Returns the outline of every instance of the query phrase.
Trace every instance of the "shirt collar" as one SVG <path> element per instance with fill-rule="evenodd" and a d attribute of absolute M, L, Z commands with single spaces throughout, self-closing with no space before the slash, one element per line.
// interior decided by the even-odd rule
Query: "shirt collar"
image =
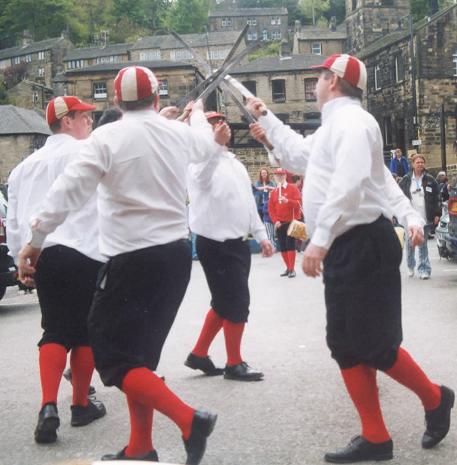
<path fill-rule="evenodd" d="M 338 97 L 331 100 L 325 103 L 322 108 L 322 121 L 323 121 L 331 116 L 331 114 L 339 108 L 345 105 L 352 104 L 359 106 L 361 106 L 361 102 L 357 99 L 352 97 L 344 96 L 342 97 Z"/>
<path fill-rule="evenodd" d="M 142 109 L 141 110 L 127 111 L 123 112 L 122 119 L 142 119 L 146 117 L 150 118 L 151 117 L 156 117 L 160 116 L 151 106 L 150 108 Z"/>
<path fill-rule="evenodd" d="M 53 134 L 48 137 L 45 143 L 45 145 L 49 147 L 50 146 L 60 143 L 66 140 L 77 140 L 72 136 L 68 134 L 64 133 L 56 133 L 58 134 Z"/>
<path fill-rule="evenodd" d="M 286 180 L 283 184 L 278 186 L 278 188 L 281 187 L 282 189 L 286 189 L 288 184 Z"/>

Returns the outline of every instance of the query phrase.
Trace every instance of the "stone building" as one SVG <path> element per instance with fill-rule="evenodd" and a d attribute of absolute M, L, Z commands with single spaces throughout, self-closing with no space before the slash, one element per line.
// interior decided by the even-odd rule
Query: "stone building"
<path fill-rule="evenodd" d="M 76 69 L 102 63 L 123 63 L 129 61 L 130 57 L 129 51 L 132 45 L 130 44 L 120 43 L 122 44 L 114 44 L 97 47 L 81 48 L 75 48 L 67 52 L 63 60 L 65 66 L 65 70 Z"/>
<path fill-rule="evenodd" d="M 386 150 L 399 147 L 406 151 L 415 149 L 426 155 L 429 167 L 437 169 L 447 165 L 456 168 L 457 160 L 456 146 L 457 134 L 457 5 L 452 5 L 413 25 L 411 34 L 407 24 L 357 51 L 357 55 L 366 63 L 368 72 L 367 105 L 368 111 L 374 115 L 381 126 Z M 404 11 L 404 2 L 399 2 L 398 19 Z M 365 11 L 364 7 L 360 7 L 360 14 L 369 16 L 372 12 Z"/>
<path fill-rule="evenodd" d="M 24 79 L 9 90 L 8 95 L 9 102 L 19 107 L 29 109 L 40 111 L 44 114 L 44 111 L 48 103 L 53 97 L 53 89 L 40 83 Z"/>
<path fill-rule="evenodd" d="M 4 74 L 17 72 L 21 76 L 18 76 L 18 81 L 24 79 L 42 84 L 47 87 L 52 87 L 52 80 L 57 73 L 63 69 L 63 59 L 68 50 L 73 48 L 73 44 L 65 37 L 61 37 L 48 39 L 37 42 L 32 42 L 28 37 L 24 39 L 22 45 L 6 49 L 0 50 L 0 72 Z"/>
<path fill-rule="evenodd" d="M 55 95 L 75 95 L 87 102 L 94 104 L 97 108 L 93 115 L 96 122 L 103 111 L 113 106 L 114 92 L 114 79 L 120 69 L 127 65 L 137 65 L 144 66 L 152 70 L 160 82 L 160 89 L 161 107 L 173 104 L 195 87 L 202 77 L 196 67 L 190 63 L 174 61 L 156 60 L 158 61 L 147 61 L 123 63 L 102 63 L 82 68 L 68 70 L 56 76 L 54 84 Z"/>
<path fill-rule="evenodd" d="M 49 129 L 44 118 L 34 111 L 16 107 L 12 105 L 0 105 L 0 183 L 5 183 L 12 169 L 34 151 L 43 146 L 50 133 Z"/>
<path fill-rule="evenodd" d="M 241 31 L 247 23 L 249 27 L 246 37 L 248 41 L 253 41 L 260 40 L 264 41 L 288 39 L 288 12 L 287 8 L 225 8 L 211 10 L 208 16 L 209 28 L 211 32 L 218 31 L 224 32 L 229 31 Z"/>
<path fill-rule="evenodd" d="M 156 60 L 183 61 L 195 62 L 191 53 L 176 38 L 171 35 L 158 35 L 139 39 L 132 47 L 130 52 L 132 61 Z M 239 35 L 239 31 L 223 31 L 217 32 L 192 34 L 182 34 L 181 37 L 197 52 L 205 59 L 215 67 L 219 66 L 225 59 L 237 39 Z M 238 50 L 245 48 L 245 44 L 243 40 Z"/>
<path fill-rule="evenodd" d="M 303 26 L 297 21 L 295 26 L 293 42 L 293 54 L 312 54 L 329 56 L 335 53 L 344 53 L 347 39 L 346 27 L 344 23 L 338 26 L 333 21 L 329 28 L 320 28 L 316 26 Z"/>

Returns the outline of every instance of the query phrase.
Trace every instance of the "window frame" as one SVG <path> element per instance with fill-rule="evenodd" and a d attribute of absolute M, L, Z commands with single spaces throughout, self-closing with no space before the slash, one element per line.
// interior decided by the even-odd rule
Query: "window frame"
<path fill-rule="evenodd" d="M 270 35 L 272 41 L 273 40 L 281 40 L 282 36 L 282 35 L 281 31 L 272 31 Z"/>
<path fill-rule="evenodd" d="M 275 79 L 271 80 L 271 89 L 272 101 L 275 103 L 285 103 L 287 98 L 286 91 L 286 80 L 284 79 Z M 280 83 L 282 83 L 282 86 L 283 92 L 278 92 L 276 89 L 276 93 L 274 87 Z"/>
<path fill-rule="evenodd" d="M 376 91 L 381 90 L 380 77 L 379 75 L 378 77 L 378 72 L 380 75 L 381 69 L 379 64 L 376 64 L 374 68 L 374 81 L 375 89 Z"/>
<path fill-rule="evenodd" d="M 257 18 L 255 17 L 248 17 L 247 20 L 247 24 L 250 26 L 256 26 L 257 24 Z"/>
<path fill-rule="evenodd" d="M 457 49 L 453 55 L 454 71 L 454 77 L 457 77 Z"/>
<path fill-rule="evenodd" d="M 253 80 L 248 80 L 246 81 L 242 81 L 241 83 L 255 96 L 257 96 L 257 81 Z"/>
<path fill-rule="evenodd" d="M 37 71 L 37 76 L 43 78 L 45 77 L 45 68 L 43 67 L 39 67 Z"/>
<path fill-rule="evenodd" d="M 281 25 L 281 20 L 280 16 L 272 16 L 271 19 L 271 25 Z"/>
<path fill-rule="evenodd" d="M 38 60 L 45 60 L 45 51 L 38 51 Z"/>
<path fill-rule="evenodd" d="M 221 26 L 224 27 L 231 27 L 232 25 L 232 18 L 229 17 L 225 17 L 221 19 Z"/>
<path fill-rule="evenodd" d="M 162 79 L 160 80 L 159 81 L 159 96 L 162 97 L 169 97 L 169 86 L 168 79 Z"/>
<path fill-rule="evenodd" d="M 317 84 L 318 78 L 312 78 L 304 78 L 304 85 L 305 101 L 309 102 L 313 102 L 318 101 L 314 92 Z M 311 84 L 312 82 L 314 85 L 312 89 L 307 88 L 307 84 Z M 307 97 L 310 96 L 312 97 Z"/>
<path fill-rule="evenodd" d="M 322 55 L 322 42 L 311 42 L 311 54 L 316 55 Z M 319 51 L 317 54 L 315 51 L 316 45 L 318 46 Z"/>
<path fill-rule="evenodd" d="M 253 30 L 254 31 L 248 31 L 247 36 L 247 40 L 250 41 L 256 41 L 258 37 L 257 35 L 257 31 Z"/>
<path fill-rule="evenodd" d="M 107 81 L 96 81 L 92 83 L 92 95 L 95 101 L 96 100 L 103 100 L 108 98 L 108 90 Z M 97 86 L 103 86 L 105 92 L 97 92 Z"/>
<path fill-rule="evenodd" d="M 403 56 L 402 54 L 397 54 L 395 57 L 395 81 L 396 83 L 400 83 L 404 81 L 405 79 L 405 65 L 404 61 Z M 402 68 L 402 76 L 400 76 L 399 72 L 401 67 L 399 67 L 399 63 L 401 60 Z"/>

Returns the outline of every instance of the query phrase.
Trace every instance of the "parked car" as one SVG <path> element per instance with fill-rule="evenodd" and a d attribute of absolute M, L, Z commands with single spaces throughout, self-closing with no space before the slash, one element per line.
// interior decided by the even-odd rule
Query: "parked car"
<path fill-rule="evenodd" d="M 447 258 L 457 258 L 457 187 L 452 187 L 449 193 L 449 199 L 447 203 L 448 218 L 449 218 L 447 235 L 442 235 L 445 243 L 446 251 L 445 253 L 449 253 Z"/>
<path fill-rule="evenodd" d="M 8 253 L 8 248 L 6 242 L 6 223 L 7 201 L 1 189 L 0 192 L 0 300 L 5 294 L 7 287 L 18 285 L 17 276 L 17 269 L 12 258 Z"/>

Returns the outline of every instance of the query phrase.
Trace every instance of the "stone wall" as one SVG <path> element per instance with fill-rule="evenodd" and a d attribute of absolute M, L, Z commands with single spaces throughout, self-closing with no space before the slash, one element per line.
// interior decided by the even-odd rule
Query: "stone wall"
<path fill-rule="evenodd" d="M 361 50 L 390 32 L 397 30 L 399 26 L 399 20 L 409 14 L 410 10 L 410 0 L 393 0 L 389 1 L 377 0 L 346 0 L 346 23 L 349 46 L 349 51 L 354 53 Z"/>
<path fill-rule="evenodd" d="M 0 183 L 4 184 L 7 180 L 9 175 L 14 168 L 33 151 L 34 135 L 6 135 L 4 136 L 0 136 Z"/>
<path fill-rule="evenodd" d="M 241 148 L 233 149 L 233 151 L 236 155 L 238 160 L 240 160 L 247 169 L 252 182 L 253 184 L 258 178 L 260 169 L 264 168 L 266 167 L 271 173 L 272 169 L 268 160 L 268 156 L 266 150 L 262 147 L 252 147 L 248 148 Z"/>
<path fill-rule="evenodd" d="M 318 42 L 316 43 L 321 43 L 321 49 L 323 57 L 329 56 L 336 53 L 343 53 L 344 49 L 345 39 L 339 39 L 338 40 L 332 39 L 314 39 L 310 38 L 308 39 L 298 38 L 297 41 L 297 52 L 294 48 L 294 53 L 301 54 L 308 54 L 312 53 L 312 44 Z"/>

